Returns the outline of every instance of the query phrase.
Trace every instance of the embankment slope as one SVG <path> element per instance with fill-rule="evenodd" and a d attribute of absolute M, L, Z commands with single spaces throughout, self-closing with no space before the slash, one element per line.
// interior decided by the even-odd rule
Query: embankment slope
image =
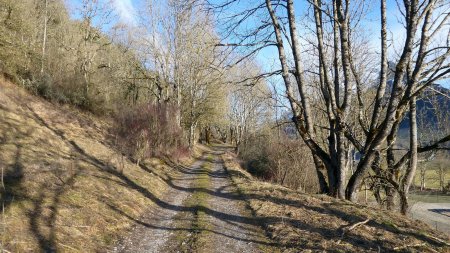
<path fill-rule="evenodd" d="M 161 196 L 166 186 L 163 179 L 171 169 L 156 159 L 148 160 L 146 165 L 138 166 L 128 159 L 115 149 L 108 132 L 111 123 L 67 106 L 59 106 L 31 95 L 21 88 L 4 80 L 0 80 L 0 167 L 3 171 L 3 185 L 0 185 L 0 201 L 4 211 L 0 215 L 0 247 L 12 252 L 47 251 L 82 252 L 103 251 L 118 238 L 120 233 L 129 228 L 133 222 L 129 217 L 138 217 Z"/>

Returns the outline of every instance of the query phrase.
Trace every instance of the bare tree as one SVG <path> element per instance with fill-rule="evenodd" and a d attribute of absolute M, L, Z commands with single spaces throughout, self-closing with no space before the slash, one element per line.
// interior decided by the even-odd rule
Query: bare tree
<path fill-rule="evenodd" d="M 305 58 L 303 54 L 300 39 L 306 39 L 307 35 L 299 34 L 293 0 L 277 1 L 270 0 L 258 1 L 246 5 L 244 10 L 230 14 L 229 8 L 241 1 L 229 0 L 211 6 L 221 15 L 224 22 L 224 44 L 233 48 L 248 48 L 248 55 L 254 55 L 263 48 L 273 46 L 277 48 L 280 69 L 273 72 L 282 76 L 286 95 L 290 105 L 293 120 L 299 133 L 312 153 L 323 192 L 327 189 L 330 195 L 355 201 L 358 199 L 358 192 L 368 172 L 375 167 L 376 174 L 383 173 L 392 177 L 397 174 L 401 166 L 408 164 L 407 168 L 394 188 L 407 195 L 416 169 L 417 154 L 432 147 L 418 147 L 415 127 L 415 99 L 424 89 L 437 81 L 448 77 L 450 72 L 449 58 L 450 52 L 448 1 L 444 0 L 402 1 L 398 8 L 402 14 L 402 22 L 404 26 L 405 38 L 393 69 L 392 79 L 388 80 L 388 46 L 387 39 L 386 2 L 381 0 L 380 11 L 380 32 L 379 81 L 365 86 L 363 76 L 358 70 L 355 50 L 359 24 L 364 17 L 360 7 L 365 3 L 338 0 L 326 1 L 311 0 L 303 2 L 312 8 L 316 51 L 315 68 L 304 70 Z M 396 138 L 398 127 L 409 107 L 411 116 L 411 147 L 405 156 L 398 160 L 389 156 L 384 160 L 386 150 L 392 148 Z M 312 106 L 317 102 L 310 90 L 312 86 L 306 74 L 311 72 L 319 78 L 318 92 L 323 99 L 321 106 L 325 111 L 327 122 L 326 130 L 327 142 L 321 143 L 318 133 L 324 129 L 318 129 Z M 348 150 L 351 145 L 361 154 L 353 174 L 347 179 L 349 161 Z M 352 113 L 358 113 L 358 128 L 351 128 L 354 124 Z M 371 99 L 363 95 L 370 90 L 376 90 L 376 96 Z M 324 37 L 329 34 L 334 38 L 333 43 L 326 43 Z M 446 136 L 432 145 L 438 146 L 450 137 Z M 325 182 L 322 168 L 325 168 L 328 181 Z M 388 164 L 388 170 L 384 168 L 384 163 Z M 355 130 L 365 133 L 361 136 Z M 245 28 L 252 24 L 252 29 Z M 442 40 L 442 34 L 447 37 Z"/>

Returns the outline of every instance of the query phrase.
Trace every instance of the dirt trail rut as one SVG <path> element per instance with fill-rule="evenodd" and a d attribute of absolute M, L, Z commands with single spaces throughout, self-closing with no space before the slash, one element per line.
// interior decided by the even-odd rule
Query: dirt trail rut
<path fill-rule="evenodd" d="M 166 194 L 165 193 L 166 198 L 160 201 L 166 205 L 159 204 L 149 209 L 139 220 L 135 220 L 136 224 L 125 238 L 122 239 L 119 244 L 115 246 L 111 252 L 162 252 L 162 250 L 168 242 L 167 241 L 175 231 L 182 229 L 187 230 L 191 228 L 187 227 L 178 227 L 179 225 L 174 219 L 179 212 L 185 212 L 183 205 L 183 202 L 190 196 L 191 192 L 180 190 L 181 189 L 189 189 L 195 179 L 195 173 L 182 173 L 177 177 L 172 179 L 169 183 L 171 186 Z M 193 172 L 201 166 L 202 162 L 198 161 L 187 170 Z"/>
<path fill-rule="evenodd" d="M 208 153 L 190 167 L 177 166 L 177 176 L 168 181 L 169 189 L 165 197 L 154 206 L 139 219 L 135 221 L 135 225 L 129 233 L 113 248 L 111 252 L 239 252 L 266 252 L 271 246 L 263 231 L 258 224 L 258 220 L 252 216 L 243 199 L 237 192 L 223 165 L 220 149 Z M 208 174 L 208 187 L 199 187 L 196 183 L 199 177 Z M 203 204 L 192 203 L 197 192 L 202 192 L 206 197 Z M 204 166 L 209 162 L 209 170 L 205 173 Z M 201 216 L 197 214 L 202 211 L 201 222 L 195 221 Z"/>
<path fill-rule="evenodd" d="M 210 243 L 209 252 L 261 252 L 266 246 L 267 240 L 261 228 L 258 224 L 257 219 L 253 218 L 250 211 L 246 207 L 245 200 L 237 193 L 237 189 L 232 183 L 227 173 L 219 156 L 220 153 L 216 153 L 216 158 L 210 175 L 211 179 L 211 189 L 213 197 L 208 200 L 208 207 L 216 212 L 218 215 L 207 215 L 208 223 L 212 232 Z"/>

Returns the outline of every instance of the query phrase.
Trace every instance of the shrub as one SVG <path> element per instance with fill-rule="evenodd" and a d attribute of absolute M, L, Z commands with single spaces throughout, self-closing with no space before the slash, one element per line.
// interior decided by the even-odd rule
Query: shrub
<path fill-rule="evenodd" d="M 34 83 L 35 88 L 38 95 L 44 97 L 44 98 L 53 100 L 54 96 L 53 95 L 53 89 L 52 91 L 53 82 L 52 78 L 48 75 L 47 74 L 43 74 L 36 79 Z"/>
<path fill-rule="evenodd" d="M 261 154 L 258 156 L 248 161 L 246 164 L 247 169 L 251 174 L 263 179 L 270 180 L 273 178 L 271 165 L 271 161 L 269 160 L 267 156 L 265 156 L 262 151 Z"/>
<path fill-rule="evenodd" d="M 250 136 L 243 142 L 240 148 L 240 157 L 244 163 L 244 167 L 252 174 L 264 180 L 270 181 L 300 191 L 311 193 L 316 193 L 318 190 L 318 182 L 313 161 L 309 151 L 304 142 L 300 139 L 282 134 L 280 138 L 272 132 L 268 131 Z"/>
<path fill-rule="evenodd" d="M 113 132 L 117 138 L 118 146 L 121 147 L 123 152 L 135 158 L 138 162 L 143 159 L 151 156 L 170 155 L 168 154 L 183 155 L 185 147 L 182 142 L 182 130 L 175 120 L 176 110 L 174 106 L 166 104 L 156 104 L 148 103 L 141 105 L 121 108 L 115 115 L 115 124 Z"/>

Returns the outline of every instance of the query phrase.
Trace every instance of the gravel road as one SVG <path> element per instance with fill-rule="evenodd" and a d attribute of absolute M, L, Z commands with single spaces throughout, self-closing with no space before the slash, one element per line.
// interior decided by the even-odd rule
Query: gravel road
<path fill-rule="evenodd" d="M 174 219 L 179 213 L 186 211 L 182 204 L 191 195 L 191 191 L 181 189 L 189 189 L 193 183 L 196 175 L 195 171 L 198 170 L 203 161 L 198 161 L 189 168 L 185 168 L 187 172 L 194 172 L 192 173 L 184 173 L 180 171 L 179 175 L 171 180 L 168 192 L 165 194 L 166 198 L 162 200 L 163 204 L 155 205 L 146 212 L 144 216 L 137 220 L 134 226 L 128 234 L 114 248 L 111 252 L 138 252 L 142 253 L 146 252 L 151 253 L 162 252 L 165 245 L 169 243 L 168 240 L 176 230 L 185 229 L 190 229 L 178 227 L 179 223 Z"/>
<path fill-rule="evenodd" d="M 220 158 L 217 155 L 211 173 L 211 198 L 209 199 L 208 206 L 211 210 L 207 217 L 209 228 L 212 232 L 209 239 L 210 244 L 207 251 L 210 252 L 240 252 L 244 253 L 257 252 L 262 252 L 265 248 L 267 251 L 267 240 L 261 228 L 257 223 L 256 219 L 252 218 L 251 212 L 246 207 L 246 203 L 237 192 L 236 188 L 232 183 L 226 171 Z"/>
<path fill-rule="evenodd" d="M 450 203 L 430 203 L 416 202 L 412 207 L 410 212 L 410 216 L 415 219 L 420 220 L 428 224 L 433 228 L 445 233 L 450 236 Z"/>
<path fill-rule="evenodd" d="M 196 250 L 180 250 L 184 252 L 217 252 L 224 253 L 241 252 L 248 253 L 270 251 L 270 244 L 263 231 L 258 224 L 258 220 L 252 216 L 244 201 L 228 176 L 220 156 L 220 150 L 204 154 L 212 159 L 212 170 L 208 173 L 210 181 L 210 189 L 203 189 L 207 194 L 207 204 L 204 208 L 206 226 L 202 229 L 206 232 L 199 234 L 206 237 L 201 239 L 207 242 L 199 247 L 192 247 Z M 110 252 L 180 252 L 179 248 L 173 248 L 180 241 L 176 241 L 180 231 L 186 231 L 190 235 L 192 221 L 194 217 L 195 210 L 188 204 L 194 192 L 199 190 L 195 185 L 196 180 L 201 173 L 201 167 L 206 161 L 203 157 L 189 168 L 181 166 L 177 168 L 177 176 L 168 182 L 169 189 L 164 198 L 159 201 L 153 206 L 139 219 L 135 221 L 135 225 L 129 232 Z"/>

